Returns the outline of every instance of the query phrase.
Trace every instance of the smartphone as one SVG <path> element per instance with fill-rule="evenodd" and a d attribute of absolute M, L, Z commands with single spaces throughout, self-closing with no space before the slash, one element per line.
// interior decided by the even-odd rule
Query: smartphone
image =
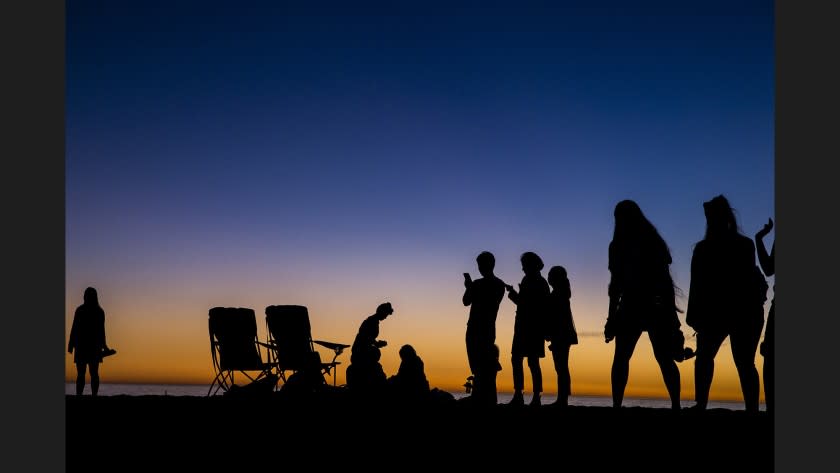
<path fill-rule="evenodd" d="M 464 278 L 466 282 L 472 282 L 472 280 L 470 274 L 465 272 L 466 273 L 463 273 Z"/>

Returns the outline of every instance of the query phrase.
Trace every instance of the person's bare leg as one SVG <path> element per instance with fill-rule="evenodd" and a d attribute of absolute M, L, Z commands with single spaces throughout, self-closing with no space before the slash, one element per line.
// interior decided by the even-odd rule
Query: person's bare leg
<path fill-rule="evenodd" d="M 533 406 L 541 406 L 542 377 L 539 357 L 534 356 L 532 357 L 528 357 L 528 363 L 532 377 L 533 395 L 530 405 Z"/>
<path fill-rule="evenodd" d="M 512 356 L 512 370 L 514 386 L 514 394 L 512 399 L 509 404 L 512 405 L 523 405 L 524 403 L 523 393 L 524 385 L 524 369 L 523 364 L 524 358 L 521 356 Z"/>
<path fill-rule="evenodd" d="M 611 370 L 612 395 L 614 408 L 620 408 L 622 404 L 625 390 L 629 375 L 629 362 L 635 348 L 637 342 L 641 335 L 641 332 L 619 334 L 615 338 L 615 349 L 613 362 Z"/>
<path fill-rule="evenodd" d="M 672 410 L 680 410 L 680 394 L 681 388 L 680 373 L 673 355 L 671 335 L 668 331 L 648 331 L 649 336 L 656 360 L 659 365 L 667 391 L 668 391 Z"/>
<path fill-rule="evenodd" d="M 83 393 L 85 384 L 86 368 L 86 363 L 76 363 L 77 370 L 76 389 L 76 395 L 80 397 Z"/>
<path fill-rule="evenodd" d="M 714 359 L 721 345 L 727 336 L 726 332 L 716 333 L 697 332 L 697 353 L 695 361 L 695 399 L 696 403 L 694 409 L 706 410 L 708 402 L 708 397 L 714 373 Z"/>
<path fill-rule="evenodd" d="M 99 363 L 95 362 L 90 364 L 90 378 L 91 390 L 92 396 L 97 396 L 98 392 L 99 384 L 99 378 L 98 371 Z"/>

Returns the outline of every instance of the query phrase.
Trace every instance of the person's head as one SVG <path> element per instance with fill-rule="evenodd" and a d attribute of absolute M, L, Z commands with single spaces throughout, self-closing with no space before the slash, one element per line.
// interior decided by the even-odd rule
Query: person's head
<path fill-rule="evenodd" d="M 85 305 L 98 305 L 98 297 L 96 289 L 92 287 L 88 287 L 84 292 L 83 299 Z"/>
<path fill-rule="evenodd" d="M 723 195 L 719 195 L 703 203 L 704 212 L 706 219 L 706 238 L 729 234 L 733 234 L 738 232 L 738 227 L 734 212 L 727 199 Z"/>
<path fill-rule="evenodd" d="M 642 244 L 650 248 L 658 248 L 670 256 L 670 252 L 665 242 L 654 225 L 646 217 L 637 203 L 631 200 L 622 200 L 616 206 L 614 210 L 615 225 L 613 239 L 614 242 L 623 242 L 632 241 L 638 244 Z"/>
<path fill-rule="evenodd" d="M 375 315 L 380 319 L 378 320 L 383 320 L 393 313 L 393 309 L 390 303 L 386 302 L 381 304 L 377 307 Z"/>
<path fill-rule="evenodd" d="M 477 256 L 476 260 L 479 272 L 482 276 L 486 277 L 492 275 L 495 265 L 495 257 L 491 252 L 487 251 L 483 251 Z"/>
<path fill-rule="evenodd" d="M 417 354 L 415 349 L 410 344 L 405 344 L 400 348 L 399 353 L 400 358 L 404 361 L 407 360 L 417 358 Z"/>
<path fill-rule="evenodd" d="M 615 206 L 614 213 L 615 224 L 614 235 L 619 237 L 624 235 L 637 234 L 646 224 L 651 225 L 645 216 L 637 203 L 632 200 L 622 200 Z"/>
<path fill-rule="evenodd" d="M 547 277 L 548 282 L 551 286 L 555 288 L 562 287 L 568 284 L 568 278 L 567 273 L 564 267 L 560 266 L 553 266 L 549 271 Z"/>
<path fill-rule="evenodd" d="M 540 272 L 543 268 L 544 264 L 540 257 L 536 253 L 528 251 L 522 254 L 520 260 L 524 274 L 535 274 Z"/>

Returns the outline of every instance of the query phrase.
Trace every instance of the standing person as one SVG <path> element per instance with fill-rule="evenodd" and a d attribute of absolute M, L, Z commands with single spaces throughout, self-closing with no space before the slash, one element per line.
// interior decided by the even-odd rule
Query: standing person
<path fill-rule="evenodd" d="M 691 278 L 687 317 L 687 323 L 697 331 L 697 358 L 695 364 L 695 409 L 705 411 L 714 372 L 714 358 L 725 339 L 729 336 L 732 354 L 738 374 L 747 412 L 757 412 L 759 404 L 759 378 L 755 363 L 755 356 L 764 322 L 763 304 L 766 299 L 766 282 L 756 266 L 755 246 L 752 240 L 739 232 L 734 212 L 726 198 L 721 194 L 703 204 L 706 221 L 705 238 L 695 245 L 691 262 Z"/>
<path fill-rule="evenodd" d="M 84 390 L 86 374 L 88 367 L 90 372 L 90 383 L 92 396 L 97 396 L 99 385 L 99 365 L 102 361 L 103 357 L 115 353 L 107 346 L 105 331 L 105 314 L 99 303 L 96 289 L 92 287 L 87 287 L 83 295 L 83 304 L 76 308 L 68 341 L 68 352 L 74 355 L 74 360 L 77 369 L 76 390 L 76 395 L 81 396 Z"/>
<path fill-rule="evenodd" d="M 487 405 L 495 405 L 497 401 L 496 377 L 497 369 L 497 357 L 495 353 L 496 321 L 499 307 L 505 293 L 505 283 L 494 275 L 495 257 L 490 251 L 483 251 L 477 256 L 476 261 L 481 278 L 472 281 L 469 273 L 464 273 L 465 291 L 462 298 L 463 306 L 470 306 L 466 332 L 466 346 L 469 364 L 473 379 L 472 399 L 476 404 Z"/>
<path fill-rule="evenodd" d="M 374 314 L 367 317 L 361 324 L 351 349 L 351 360 L 346 372 L 348 388 L 361 392 L 378 395 L 382 393 L 386 386 L 387 378 L 379 361 L 381 357 L 380 348 L 387 346 L 387 341 L 376 339 L 379 335 L 379 323 L 393 313 L 393 309 L 390 303 L 386 302 L 379 305 Z"/>
<path fill-rule="evenodd" d="M 557 374 L 558 392 L 557 399 L 554 404 L 559 407 L 566 407 L 571 393 L 571 380 L 568 361 L 571 345 L 578 344 L 578 339 L 570 305 L 571 290 L 567 272 L 563 266 L 553 266 L 548 273 L 548 282 L 552 289 L 548 301 L 548 313 L 546 339 L 551 342 L 548 347 L 552 354 L 555 369 Z"/>
<path fill-rule="evenodd" d="M 775 296 L 775 285 L 774 288 L 774 296 L 768 313 L 763 341 L 760 345 L 760 354 L 764 357 L 763 372 L 765 399 L 767 411 L 771 415 L 774 411 L 774 328 Z M 773 220 L 769 219 L 767 224 L 755 235 L 755 240 L 759 263 L 766 277 L 772 277 L 775 273 L 774 261 L 775 247 L 775 242 L 773 243 L 769 255 L 762 239 L 774 228 Z"/>
<path fill-rule="evenodd" d="M 615 338 L 616 343 L 611 373 L 613 408 L 621 408 L 629 373 L 629 363 L 641 334 L 647 332 L 669 396 L 673 410 L 680 410 L 680 373 L 675 362 L 693 356 L 693 352 L 685 348 L 675 301 L 675 288 L 669 269 L 672 260 L 669 248 L 655 227 L 645 216 L 636 202 L 624 199 L 616 205 L 614 212 L 615 224 L 613 238 L 609 246 L 609 268 L 611 276 L 608 289 L 609 299 L 608 315 L 604 331 L 607 344 Z"/>
<path fill-rule="evenodd" d="M 540 359 L 545 357 L 544 327 L 550 286 L 540 273 L 544 266 L 543 262 L 537 254 L 532 252 L 526 252 L 521 255 L 520 260 L 524 274 L 518 292 L 510 285 L 506 286 L 509 299 L 517 305 L 512 346 L 512 364 L 514 387 L 514 395 L 509 405 L 524 405 L 524 380 L 523 359 L 527 358 L 532 377 L 533 395 L 530 406 L 541 406 L 542 378 Z"/>

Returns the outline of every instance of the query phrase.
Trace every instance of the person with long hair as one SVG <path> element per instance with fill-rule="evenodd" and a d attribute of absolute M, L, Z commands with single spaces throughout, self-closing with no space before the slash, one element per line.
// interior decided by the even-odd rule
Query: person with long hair
<path fill-rule="evenodd" d="M 764 322 L 763 304 L 766 299 L 767 284 L 756 264 L 756 250 L 752 239 L 740 233 L 733 209 L 725 196 L 719 195 L 703 204 L 706 221 L 705 237 L 695 245 L 691 262 L 691 279 L 686 323 L 697 332 L 697 357 L 695 363 L 695 405 L 693 409 L 706 410 L 714 372 L 714 360 L 724 340 L 729 336 L 732 355 L 738 374 L 747 412 L 757 412 L 759 407 L 759 377 L 755 362 L 755 356 Z"/>
<path fill-rule="evenodd" d="M 669 269 L 672 259 L 668 246 L 655 227 L 646 217 L 636 202 L 624 199 L 616 205 L 614 212 L 615 224 L 613 238 L 609 246 L 609 269 L 611 276 L 608 289 L 609 299 L 609 309 L 604 333 L 607 344 L 615 338 L 615 349 L 611 372 L 613 408 L 621 408 L 629 375 L 629 363 L 637 343 L 643 332 L 647 331 L 656 361 L 659 365 L 671 403 L 672 409 L 680 410 L 680 373 L 676 363 L 692 356 L 693 352 L 684 346 L 684 339 L 677 314 L 675 286 Z"/>
<path fill-rule="evenodd" d="M 86 378 L 86 372 L 89 368 L 90 376 L 91 396 L 97 396 L 99 387 L 99 365 L 104 357 L 114 352 L 106 344 L 105 325 L 105 312 L 99 304 L 97 290 L 89 286 L 84 292 L 82 305 L 78 306 L 75 311 L 68 343 L 68 352 L 74 355 L 74 362 L 77 368 L 76 395 L 81 396 L 84 390 Z"/>
<path fill-rule="evenodd" d="M 517 291 L 510 285 L 506 286 L 509 299 L 517 305 L 512 346 L 512 364 L 514 392 L 510 405 L 524 405 L 524 377 L 523 362 L 526 357 L 531 374 L 533 390 L 533 396 L 530 402 L 531 406 L 541 406 L 542 378 L 540 359 L 545 357 L 545 338 L 544 330 L 547 313 L 547 307 L 550 290 L 548 283 L 540 272 L 544 266 L 542 259 L 535 253 L 530 251 L 522 254 L 520 260 L 524 275 Z"/>
<path fill-rule="evenodd" d="M 549 315 L 546 328 L 546 340 L 551 342 L 548 347 L 552 354 L 555 370 L 557 375 L 558 393 L 554 405 L 558 407 L 567 407 L 568 399 L 571 394 L 571 377 L 569 367 L 569 356 L 571 346 L 579 343 L 571 309 L 571 286 L 566 269 L 561 266 L 553 266 L 548 273 L 548 282 L 552 289 L 548 299 Z"/>

